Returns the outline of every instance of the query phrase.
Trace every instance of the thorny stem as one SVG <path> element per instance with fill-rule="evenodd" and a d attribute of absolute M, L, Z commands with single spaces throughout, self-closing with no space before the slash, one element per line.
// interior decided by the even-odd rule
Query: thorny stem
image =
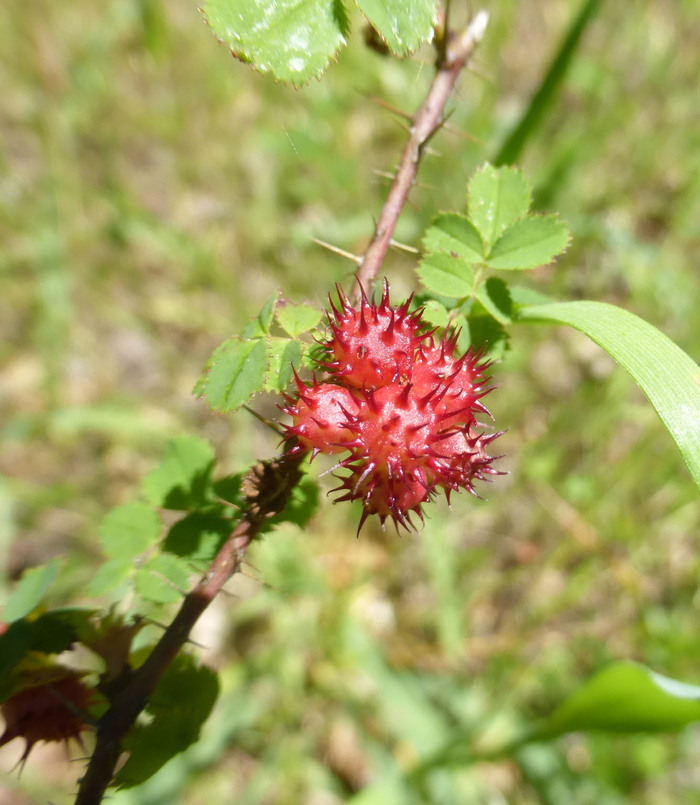
<path fill-rule="evenodd" d="M 284 509 L 292 490 L 301 478 L 300 466 L 306 454 L 302 452 L 290 459 L 282 457 L 267 463 L 278 471 L 273 484 L 261 482 L 262 504 L 253 500 L 197 585 L 184 599 L 178 612 L 142 666 L 135 670 L 126 666 L 110 688 L 113 692 L 109 709 L 100 720 L 97 730 L 95 748 L 79 787 L 75 805 L 99 805 L 111 781 L 122 750 L 122 743 L 163 675 L 185 644 L 194 625 L 231 576 L 241 569 L 248 546 L 259 534 L 267 518 Z M 376 225 L 374 234 L 358 268 L 357 279 L 367 289 L 377 276 L 391 243 L 398 218 L 407 201 L 425 146 L 442 124 L 444 108 L 458 76 L 470 58 L 484 33 L 488 18 L 486 12 L 480 11 L 463 33 L 454 36 L 443 30 L 444 41 L 439 49 L 436 73 L 425 100 L 412 120 L 409 140 Z M 352 293 L 357 297 L 360 293 L 359 283 Z"/>
<path fill-rule="evenodd" d="M 390 246 L 398 219 L 414 183 L 421 158 L 426 145 L 443 123 L 443 112 L 458 76 L 469 60 L 485 32 L 488 17 L 485 11 L 479 11 L 463 33 L 456 35 L 444 34 L 445 45 L 443 53 L 439 53 L 436 68 L 436 73 L 425 100 L 412 120 L 409 139 L 406 145 L 397 171 L 375 227 L 375 232 L 358 268 L 356 275 L 358 282 L 352 292 L 354 301 L 358 302 L 361 293 L 360 286 L 368 290 L 376 278 Z"/>

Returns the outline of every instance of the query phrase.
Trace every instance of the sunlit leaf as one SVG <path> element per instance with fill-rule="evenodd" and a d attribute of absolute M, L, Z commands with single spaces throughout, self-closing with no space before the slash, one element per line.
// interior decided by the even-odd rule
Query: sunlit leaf
<path fill-rule="evenodd" d="M 210 407 L 221 412 L 233 411 L 250 401 L 254 394 L 262 390 L 268 363 L 268 355 L 265 339 L 261 338 L 245 341 L 232 337 L 219 346 L 214 352 L 207 365 L 208 372 L 196 387 L 196 392 L 201 396 L 205 396 Z"/>
<path fill-rule="evenodd" d="M 107 556 L 118 559 L 129 559 L 142 553 L 159 539 L 161 528 L 161 522 L 157 512 L 150 505 L 138 502 L 124 505 L 116 508 L 109 512 L 103 519 L 99 529 L 99 533 L 102 547 Z"/>
<path fill-rule="evenodd" d="M 243 331 L 243 339 L 253 339 L 263 337 L 269 333 L 274 316 L 279 294 L 275 293 L 266 300 L 256 318 L 245 327 Z"/>
<path fill-rule="evenodd" d="M 538 215 L 518 221 L 508 228 L 494 244 L 487 261 L 488 266 L 494 269 L 515 270 L 534 268 L 551 262 L 553 258 L 565 250 L 569 242 L 569 233 L 566 224 L 555 215 L 542 216 Z"/>
<path fill-rule="evenodd" d="M 310 304 L 288 304 L 278 307 L 276 313 L 277 320 L 281 327 L 291 336 L 295 338 L 309 331 L 317 325 L 323 315 L 323 311 L 311 305 Z"/>
<path fill-rule="evenodd" d="M 322 73 L 330 60 L 345 42 L 349 27 L 343 4 L 337 0 L 259 0 L 253 3 L 248 0 L 206 0 L 203 10 L 209 24 L 216 36 L 230 47 L 234 56 L 264 72 L 270 71 L 277 79 L 300 84 Z"/>
<path fill-rule="evenodd" d="M 675 730 L 700 719 L 700 688 L 660 675 L 641 665 L 630 662 L 620 662 L 609 666 L 598 673 L 585 683 L 557 708 L 536 733 L 537 738 L 551 738 L 568 732 L 593 729 L 619 732 Z"/>
<path fill-rule="evenodd" d="M 92 596 L 99 596 L 114 589 L 127 579 L 134 569 L 134 563 L 131 556 L 121 558 L 111 559 L 101 564 L 90 580 L 87 587 L 87 593 Z"/>
<path fill-rule="evenodd" d="M 696 483 L 700 489 L 700 367 L 684 352 L 662 333 L 646 321 L 623 309 L 609 304 L 590 301 L 575 301 L 517 308 L 517 320 L 530 323 L 566 324 L 583 332 L 599 345 L 630 374 L 652 403 L 678 447 Z"/>
<path fill-rule="evenodd" d="M 485 257 L 483 244 L 479 232 L 467 217 L 454 213 L 449 213 L 438 216 L 427 231 L 423 241 L 427 251 L 442 251 L 455 254 L 470 263 L 480 263 L 484 261 Z"/>
<path fill-rule="evenodd" d="M 3 622 L 8 624 L 26 616 L 36 608 L 43 600 L 59 570 L 59 561 L 55 559 L 46 564 L 25 570 L 15 589 L 2 608 L 1 614 Z"/>
<path fill-rule="evenodd" d="M 189 565 L 182 558 L 169 554 L 160 554 L 150 559 L 135 575 L 135 586 L 138 593 L 144 598 L 156 603 L 173 603 L 179 601 L 187 591 L 190 574 Z"/>
<path fill-rule="evenodd" d="M 418 267 L 417 272 L 424 286 L 429 290 L 442 296 L 457 298 L 467 297 L 471 292 L 474 284 L 474 273 L 470 264 L 461 258 L 445 252 L 432 252 L 427 254 Z"/>
<path fill-rule="evenodd" d="M 437 16 L 437 4 L 436 0 L 385 0 L 356 0 L 356 3 L 393 53 L 403 55 L 416 49 L 423 43 L 431 40 Z"/>
<path fill-rule="evenodd" d="M 268 370 L 264 387 L 266 391 L 283 391 L 292 379 L 292 367 L 300 364 L 302 352 L 302 346 L 301 341 L 278 338 L 270 338 L 267 343 L 268 353 Z"/>
<path fill-rule="evenodd" d="M 479 231 L 485 244 L 490 248 L 506 229 L 527 213 L 531 202 L 531 188 L 527 179 L 519 169 L 514 167 L 496 168 L 487 163 L 473 174 L 468 185 L 468 200 L 469 218 Z"/>

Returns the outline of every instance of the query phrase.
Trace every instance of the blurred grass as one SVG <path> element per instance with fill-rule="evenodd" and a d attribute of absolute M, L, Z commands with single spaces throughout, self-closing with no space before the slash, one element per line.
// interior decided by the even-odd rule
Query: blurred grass
<path fill-rule="evenodd" d="M 407 788 L 400 775 L 458 728 L 485 745 L 509 738 L 523 719 L 546 713 L 584 677 L 609 659 L 629 657 L 696 684 L 700 513 L 695 490 L 670 439 L 644 398 L 596 347 L 574 332 L 518 328 L 496 378 L 501 387 L 488 399 L 499 426 L 510 430 L 500 441 L 508 476 L 493 482 L 487 503 L 457 498 L 451 515 L 440 502 L 421 535 L 399 538 L 370 524 L 355 540 L 356 510 L 324 506 L 305 534 L 286 526 L 252 549 L 250 578 L 237 578 L 195 635 L 224 676 L 225 694 L 200 746 L 175 760 L 142 790 L 116 795 L 114 802 L 336 803 L 350 800 L 388 802 L 638 803 L 699 802 L 697 727 L 677 736 L 572 736 L 555 746 L 528 747 L 516 758 L 430 775 L 423 790 Z M 189 393 L 208 354 L 227 335 L 238 332 L 273 290 L 321 303 L 335 281 L 349 281 L 350 266 L 312 244 L 311 236 L 360 252 L 381 204 L 384 183 L 372 171 L 392 169 L 405 135 L 395 120 L 368 100 L 372 94 L 404 109 L 415 110 L 430 79 L 429 54 L 395 64 L 363 49 L 357 19 L 351 45 L 322 81 L 296 92 L 233 62 L 186 1 L 36 2 L 0 5 L 0 360 L 3 366 L 0 405 L 0 547 L 8 582 L 24 568 L 70 551 L 71 571 L 58 595 L 74 601 L 100 561 L 94 533 L 102 512 L 132 495 L 138 479 L 157 462 L 167 438 L 185 429 L 213 440 L 223 467 L 233 471 L 276 449 L 273 438 L 245 415 L 214 417 Z M 603 3 L 581 43 L 560 92 L 521 159 L 542 208 L 560 211 L 571 225 L 575 244 L 557 266 L 536 272 L 535 287 L 564 298 L 593 298 L 623 305 L 658 326 L 694 357 L 700 354 L 697 211 L 700 199 L 700 146 L 696 97 L 700 3 Z M 420 173 L 423 183 L 401 220 L 399 238 L 415 245 L 434 212 L 463 205 L 465 179 L 500 144 L 528 103 L 580 3 L 507 1 L 490 6 L 491 23 L 473 74 L 462 79 L 450 123 L 478 137 L 478 145 L 442 132 Z M 21 779 L 8 775 L 0 788 L 3 802 L 66 801 L 76 776 L 59 752 L 35 751 Z M 385 266 L 397 299 L 414 287 L 413 259 L 396 251 Z M 13 745 L 1 754 L 8 770 L 20 751 Z"/>

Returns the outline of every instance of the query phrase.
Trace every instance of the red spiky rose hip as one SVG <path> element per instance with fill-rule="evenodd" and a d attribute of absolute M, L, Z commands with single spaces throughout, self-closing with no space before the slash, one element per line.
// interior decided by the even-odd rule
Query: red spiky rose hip
<path fill-rule="evenodd" d="M 80 734 L 91 726 L 79 715 L 95 702 L 95 691 L 83 682 L 81 673 L 58 665 L 49 665 L 28 671 L 21 675 L 22 687 L 5 701 L 0 708 L 6 727 L 0 738 L 0 747 L 19 737 L 25 739 L 25 749 L 19 762 L 24 763 L 34 745 L 39 742 L 68 741 L 72 738 L 82 744 Z"/>
<path fill-rule="evenodd" d="M 291 416 L 294 424 L 285 426 L 290 454 L 308 450 L 330 454 L 349 453 L 338 465 L 350 473 L 340 477 L 339 500 L 360 500 L 364 508 L 360 526 L 370 514 L 378 514 L 382 523 L 389 517 L 404 527 L 412 527 L 411 512 L 422 520 L 422 507 L 441 487 L 449 498 L 450 492 L 465 489 L 476 495 L 472 482 L 500 473 L 490 465 L 495 459 L 487 454 L 487 447 L 500 433 L 480 433 L 475 417 L 479 413 L 490 415 L 480 399 L 490 390 L 482 351 L 471 350 L 457 357 L 457 333 L 445 333 L 437 343 L 421 319 L 421 310 L 409 313 L 411 299 L 398 308 L 391 307 L 387 281 L 378 305 L 369 301 L 363 291 L 359 308 L 352 307 L 340 287 L 338 308 L 331 299 L 328 340 L 322 343 L 323 358 L 319 362 L 329 373 L 332 382 L 305 384 L 297 377 L 298 398 L 287 398 L 285 412 Z"/>
<path fill-rule="evenodd" d="M 398 308 L 392 308 L 389 303 L 389 289 L 386 283 L 380 305 L 370 304 L 363 293 L 359 311 L 350 305 L 342 289 L 338 288 L 339 309 L 330 301 L 329 326 L 332 336 L 324 345 L 328 358 L 322 365 L 333 373 L 337 380 L 346 386 L 356 388 L 374 388 L 394 382 L 402 373 L 410 370 L 417 350 L 430 336 L 421 325 L 419 313 L 409 313 L 410 300 Z"/>
<path fill-rule="evenodd" d="M 329 454 L 344 452 L 356 438 L 346 424 L 347 420 L 359 412 L 360 404 L 349 391 L 337 385 L 326 383 L 319 385 L 314 381 L 313 386 L 305 386 L 295 373 L 299 394 L 298 400 L 288 399 L 290 406 L 284 410 L 293 417 L 295 422 L 295 432 L 301 449 L 311 449 L 315 454 L 322 452 Z"/>

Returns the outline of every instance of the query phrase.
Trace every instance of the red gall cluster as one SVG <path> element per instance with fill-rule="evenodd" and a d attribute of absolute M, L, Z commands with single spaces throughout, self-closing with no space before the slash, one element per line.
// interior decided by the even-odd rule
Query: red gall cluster
<path fill-rule="evenodd" d="M 0 738 L 0 747 L 19 737 L 24 739 L 26 744 L 20 763 L 24 763 L 35 744 L 41 741 L 58 742 L 74 739 L 82 745 L 80 734 L 91 727 L 82 716 L 95 699 L 95 692 L 82 681 L 82 674 L 59 665 L 52 665 L 23 673 L 22 687 L 0 706 L 0 711 L 5 723 L 5 729 Z"/>
<path fill-rule="evenodd" d="M 287 406 L 282 410 L 293 418 L 293 425 L 285 425 L 290 454 L 311 450 L 313 459 L 318 453 L 333 454 L 350 453 L 335 467 L 348 469 L 349 475 L 339 476 L 338 500 L 361 500 L 363 507 L 360 529 L 369 514 L 377 514 L 383 524 L 388 517 L 406 528 L 413 527 L 411 512 L 423 520 L 421 505 L 433 498 L 440 487 L 449 501 L 450 492 L 465 489 L 476 495 L 472 481 L 496 474 L 486 448 L 501 433 L 482 433 L 474 416 L 480 413 L 491 415 L 480 400 L 488 391 L 482 351 L 470 350 L 459 358 L 455 353 L 458 333 L 447 332 L 437 341 L 421 320 L 422 310 L 409 312 L 411 298 L 398 308 L 391 307 L 386 280 L 380 304 L 370 303 L 363 291 L 359 309 L 351 306 L 342 289 L 338 288 L 339 304 L 328 313 L 330 336 L 322 345 L 324 356 L 318 364 L 330 374 L 331 382 L 305 384 L 295 375 L 299 397 L 286 397 Z"/>

